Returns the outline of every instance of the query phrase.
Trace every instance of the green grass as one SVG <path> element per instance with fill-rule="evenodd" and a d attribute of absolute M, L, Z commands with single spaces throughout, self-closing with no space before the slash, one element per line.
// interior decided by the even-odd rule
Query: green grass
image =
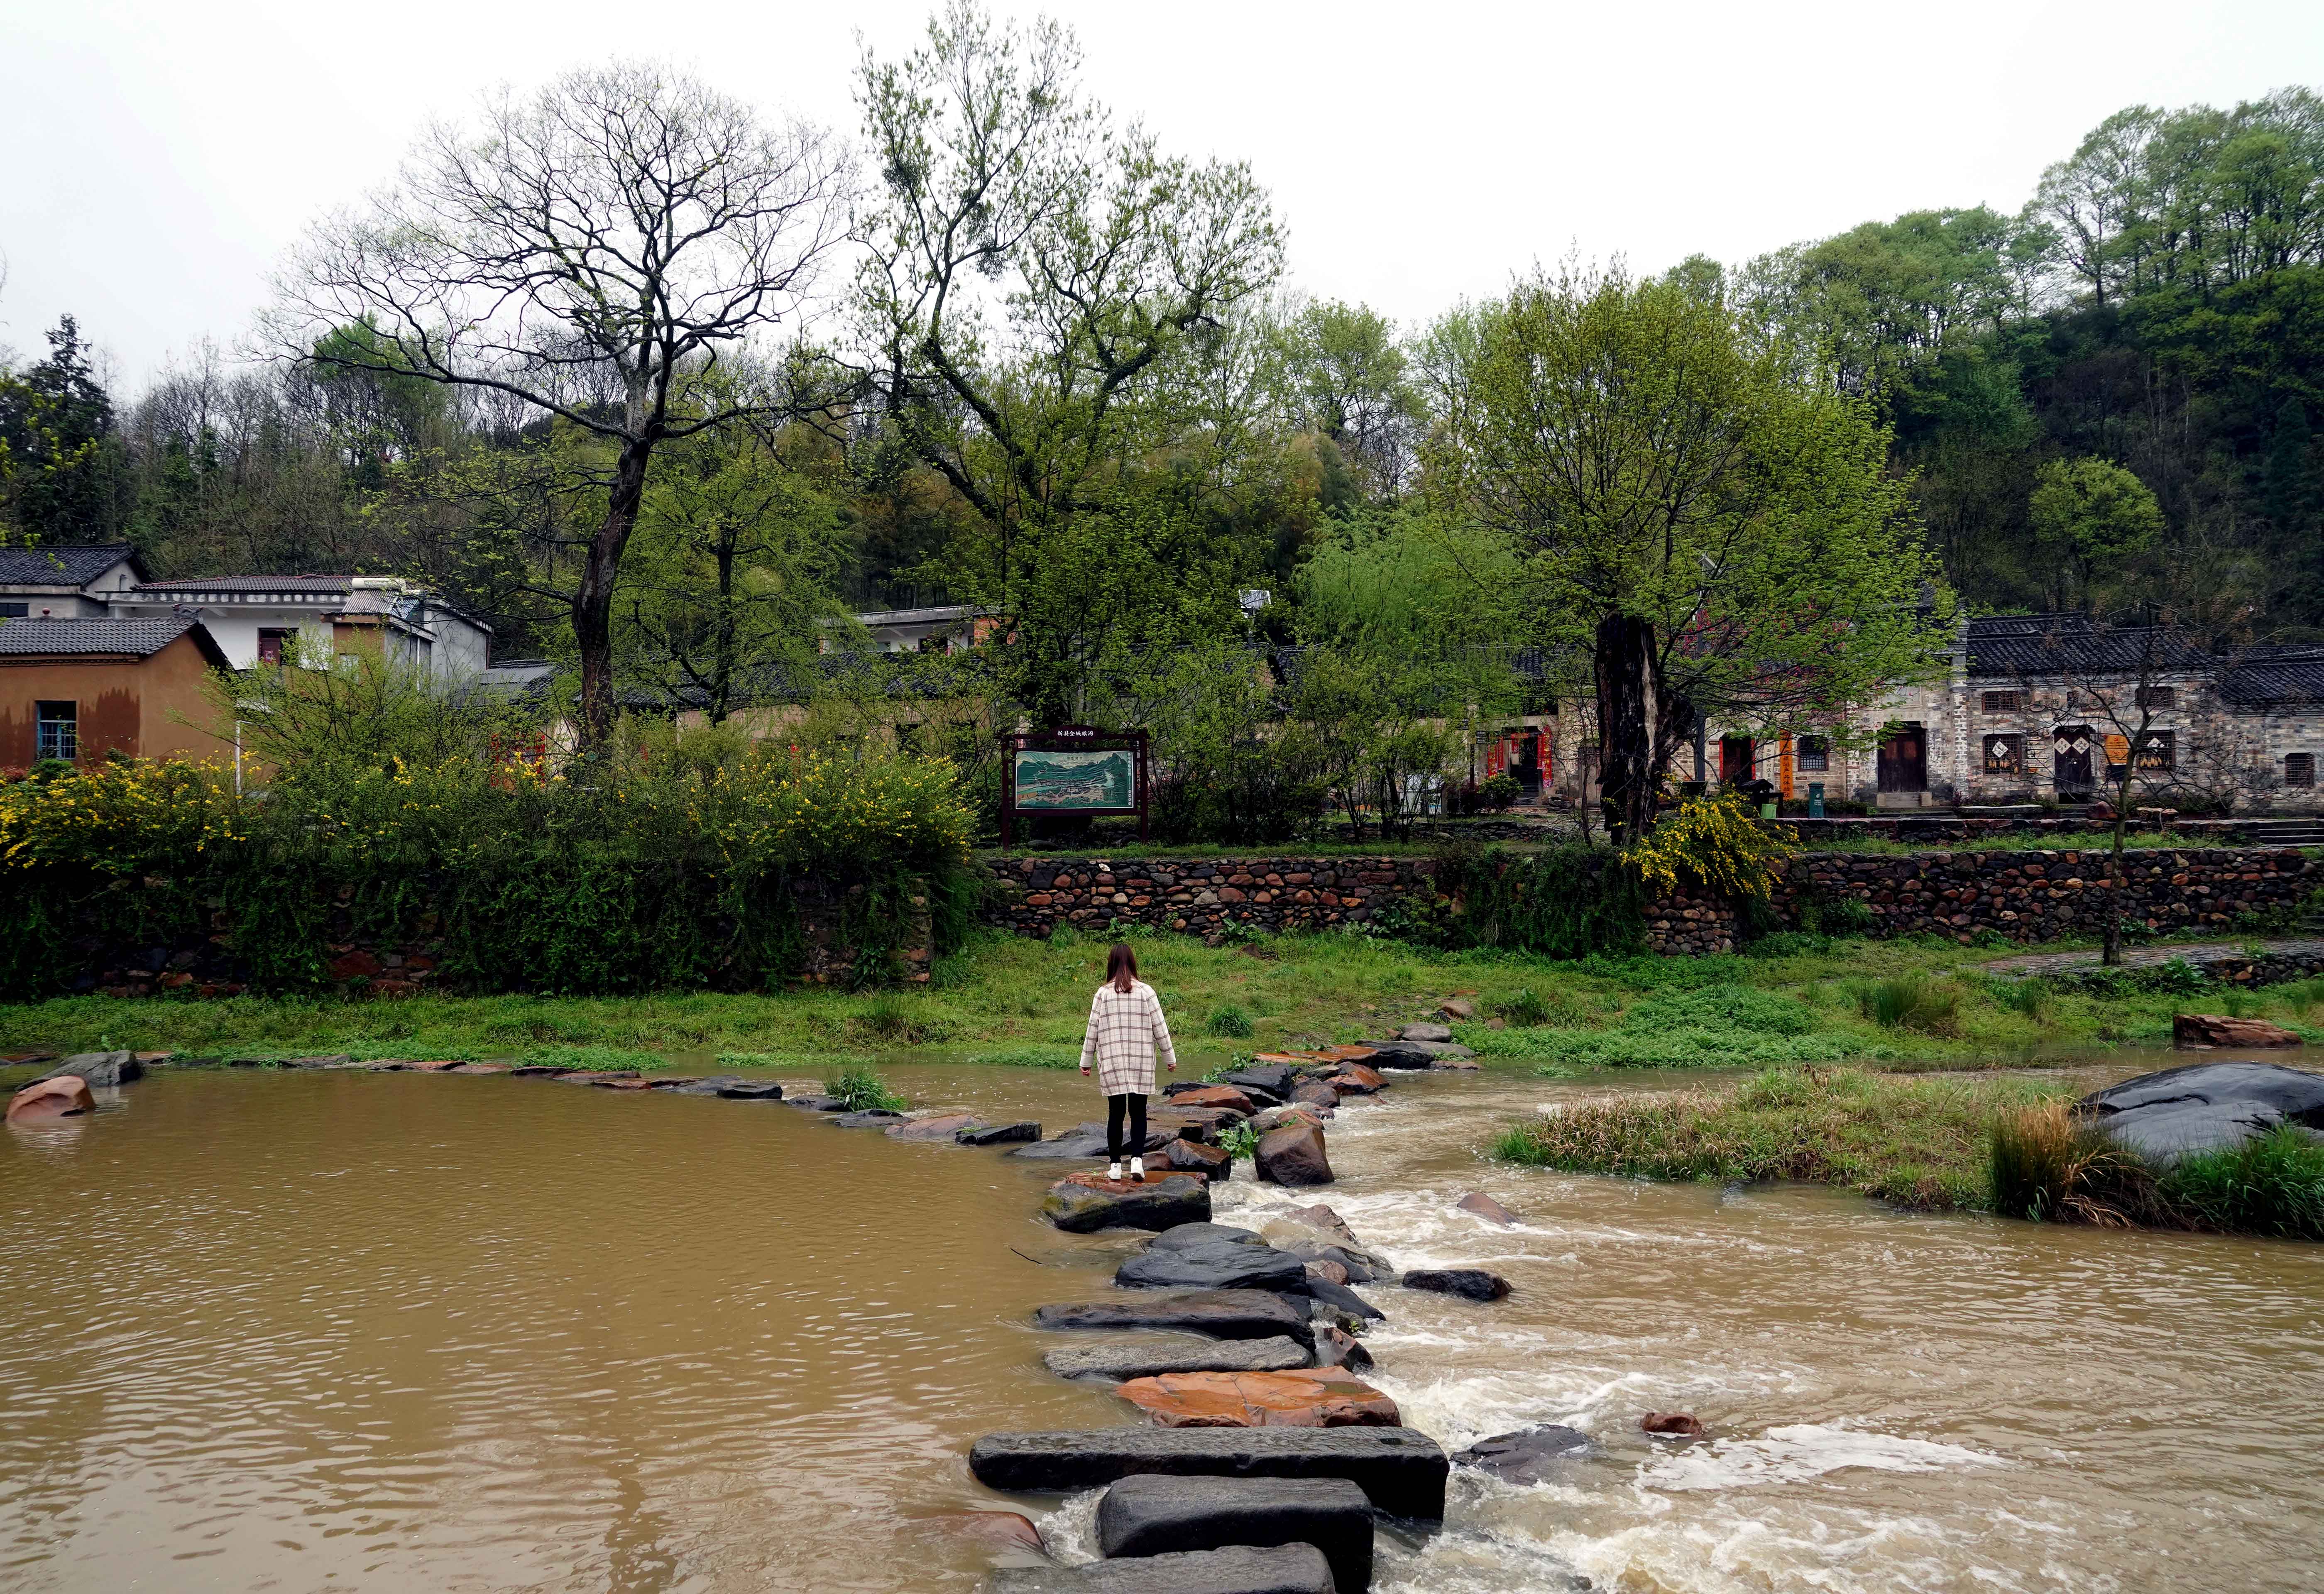
<path fill-rule="evenodd" d="M 1990 1132 L 1990 1178 L 1996 1209 L 2012 1217 L 2116 1227 L 2138 1226 L 2251 1234 L 2297 1239 L 2324 1239 L 2324 1144 L 2290 1125 L 2228 1149 L 2186 1156 L 2157 1166 L 2124 1148 L 2056 1102 L 2000 1116 Z"/>
<path fill-rule="evenodd" d="M 822 1079 L 823 1092 L 844 1102 L 850 1112 L 881 1109 L 900 1111 L 909 1105 L 908 1099 L 892 1090 L 880 1075 L 863 1065 L 850 1064 Z"/>
<path fill-rule="evenodd" d="M 1250 1038 L 1255 1032 L 1252 1018 L 1240 1007 L 1230 1002 L 1214 1009 L 1205 1023 L 1205 1033 L 1213 1037 L 1231 1038 Z"/>
<path fill-rule="evenodd" d="M 1978 970 L 2016 948 L 1964 948 L 1951 942 L 1796 936 L 1750 957 L 1547 959 L 1489 950 L 1447 954 L 1344 933 L 1261 938 L 1212 949 L 1191 938 L 1133 932 L 1144 975 L 1162 994 L 1183 1050 L 1205 1056 L 1363 1040 L 1434 1014 L 1444 996 L 1471 990 L 1477 1009 L 1508 1025 L 1462 1024 L 1457 1032 L 1495 1067 L 1727 1064 L 1852 1059 L 1960 1067 L 2021 1060 L 2030 1053 L 2127 1042 L 2167 1045 L 2172 1010 L 2218 1010 L 2225 990 L 2083 990 L 2055 981 L 2048 1001 L 2024 1002 Z M 1078 1051 L 1091 994 L 1102 977 L 1107 936 L 1060 936 L 1047 943 L 988 933 L 944 960 L 941 986 L 867 995 L 819 989 L 769 993 L 670 992 L 641 997 L 422 996 L 396 1000 L 322 997 L 127 1000 L 85 996 L 0 1008 L 0 1052 L 123 1046 L 195 1055 L 529 1058 L 559 1048 L 602 1047 L 662 1057 L 762 1055 L 812 1071 L 848 1062 L 923 1055 L 1057 1065 L 1061 1052 Z M 1910 977 L 1956 993 L 1952 1033 L 1883 1027 L 1862 1012 L 1850 984 Z M 2324 979 L 2241 995 L 2258 1015 L 2324 1037 Z M 1209 1017 L 1231 1006 L 1250 1019 L 1250 1036 L 1204 1037 Z M 1671 1000 L 1705 992 L 1701 1008 Z"/>
<path fill-rule="evenodd" d="M 1895 1077 L 1855 1070 L 1770 1069 L 1731 1089 L 1579 1105 L 1511 1127 L 1495 1143 L 1493 1155 L 1509 1162 L 1568 1171 L 1671 1179 L 1751 1182 L 1790 1178 L 1835 1184 L 1919 1210 L 1985 1209 L 1993 1203 L 1988 1164 L 1990 1131 L 1997 1115 L 2049 1101 L 2054 1088 L 2015 1076 Z"/>

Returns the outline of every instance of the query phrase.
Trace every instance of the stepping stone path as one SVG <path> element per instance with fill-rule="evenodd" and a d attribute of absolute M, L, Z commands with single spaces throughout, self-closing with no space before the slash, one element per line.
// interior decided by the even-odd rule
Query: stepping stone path
<path fill-rule="evenodd" d="M 1114 1284 L 1125 1288 L 1252 1289 L 1304 1293 L 1308 1283 L 1303 1260 L 1270 1246 L 1253 1231 L 1204 1222 L 1176 1225 L 1160 1233 L 1145 1252 L 1122 1263 L 1115 1274 Z"/>
<path fill-rule="evenodd" d="M 1401 1426 L 1400 1411 L 1388 1396 L 1341 1369 L 1310 1371 L 1166 1373 L 1126 1381 L 1115 1391 L 1162 1426 L 1220 1428 Z"/>
<path fill-rule="evenodd" d="M 1323 1553 L 1338 1594 L 1361 1594 L 1370 1588 L 1373 1561 L 1373 1526 L 1369 1500 L 1360 1488 L 1344 1479 L 1230 1479 L 1134 1475 L 1112 1484 L 1099 1505 L 1095 1526 L 1100 1548 L 1106 1558 L 1150 1557 L 1177 1552 L 1311 1545 Z"/>
<path fill-rule="evenodd" d="M 950 1144 L 958 1144 L 958 1135 L 990 1127 L 985 1120 L 973 1114 L 957 1113 L 913 1118 L 887 1128 L 885 1133 L 889 1138 L 904 1141 Z"/>
<path fill-rule="evenodd" d="M 1314 1364 L 1310 1351 L 1288 1336 L 1259 1340 L 1215 1341 L 1189 1345 L 1166 1341 L 1136 1341 L 1086 1348 L 1062 1348 L 1044 1352 L 1043 1362 L 1052 1373 L 1065 1378 L 1102 1378 L 1112 1384 L 1168 1373 L 1209 1372 L 1268 1372 L 1303 1368 Z"/>
<path fill-rule="evenodd" d="M 1036 1121 L 1021 1120 L 1014 1123 L 961 1129 L 955 1135 L 956 1143 L 965 1146 L 982 1147 L 1020 1142 L 1038 1142 L 1042 1127 Z"/>
<path fill-rule="evenodd" d="M 1207 1180 L 1197 1175 L 1176 1174 L 1140 1182 L 1107 1180 L 1101 1172 L 1071 1175 L 1050 1186 L 1041 1206 L 1041 1217 L 1065 1232 L 1085 1233 L 1116 1227 L 1162 1231 L 1184 1225 L 1206 1223 L 1212 1212 Z"/>

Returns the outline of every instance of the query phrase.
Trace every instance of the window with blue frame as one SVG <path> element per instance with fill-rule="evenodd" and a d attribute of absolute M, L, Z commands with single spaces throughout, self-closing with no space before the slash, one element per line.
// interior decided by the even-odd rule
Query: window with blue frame
<path fill-rule="evenodd" d="M 42 759 L 57 759 L 71 761 L 78 758 L 77 703 L 70 701 L 42 701 L 36 704 L 37 756 Z"/>

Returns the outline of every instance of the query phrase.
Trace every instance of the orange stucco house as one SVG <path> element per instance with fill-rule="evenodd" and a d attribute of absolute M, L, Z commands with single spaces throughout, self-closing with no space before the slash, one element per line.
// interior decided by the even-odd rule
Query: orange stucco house
<path fill-rule="evenodd" d="M 232 740 L 208 730 L 217 712 L 201 689 L 207 672 L 228 668 L 227 659 L 198 619 L 176 616 L 154 619 L 23 617 L 0 620 L 0 771 L 20 770 L 45 757 L 87 761 L 115 751 L 132 757 L 207 757 L 231 754 Z"/>

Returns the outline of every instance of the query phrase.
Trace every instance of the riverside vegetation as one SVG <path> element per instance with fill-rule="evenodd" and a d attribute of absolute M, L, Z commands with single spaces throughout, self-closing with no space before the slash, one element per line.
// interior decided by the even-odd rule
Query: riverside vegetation
<path fill-rule="evenodd" d="M 1520 1165 L 1629 1176 L 1734 1182 L 1798 1180 L 1834 1184 L 1919 1211 L 1973 1210 L 2032 1220 L 2324 1239 L 2324 1143 L 2289 1126 L 2231 1149 L 2190 1155 L 2159 1166 L 2120 1147 L 2071 1110 L 2056 1083 L 2016 1075 L 1906 1078 L 1812 1067 L 1766 1070 L 1731 1089 L 1583 1104 L 1508 1128 L 1493 1147 L 1498 1158 Z"/>

